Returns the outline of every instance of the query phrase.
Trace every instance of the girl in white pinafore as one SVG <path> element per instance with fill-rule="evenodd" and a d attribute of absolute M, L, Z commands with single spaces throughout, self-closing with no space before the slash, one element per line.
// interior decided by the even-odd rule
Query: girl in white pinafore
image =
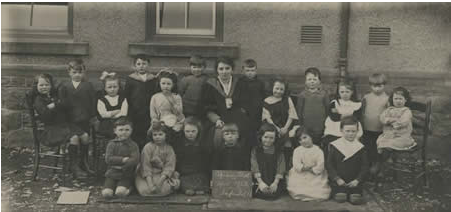
<path fill-rule="evenodd" d="M 303 201 L 318 200 L 328 200 L 331 190 L 328 184 L 328 179 L 324 164 L 324 155 L 322 150 L 318 146 L 314 145 L 310 134 L 301 128 L 297 129 L 295 138 L 298 140 L 301 146 L 297 147 L 294 151 L 293 156 L 293 166 L 289 173 L 287 180 L 287 189 L 290 195 L 294 199 L 299 199 Z"/>

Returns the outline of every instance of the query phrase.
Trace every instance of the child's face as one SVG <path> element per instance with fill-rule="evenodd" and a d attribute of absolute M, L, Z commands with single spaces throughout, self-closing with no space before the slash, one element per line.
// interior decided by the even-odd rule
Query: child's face
<path fill-rule="evenodd" d="M 134 66 L 135 64 L 135 71 L 136 71 L 140 74 L 145 74 L 147 72 L 148 62 L 149 61 L 143 60 L 138 58 L 135 63 Z"/>
<path fill-rule="evenodd" d="M 105 90 L 108 96 L 113 97 L 117 95 L 119 90 L 119 82 L 116 80 L 110 80 L 105 82 Z"/>
<path fill-rule="evenodd" d="M 300 136 L 299 141 L 300 145 L 306 148 L 309 148 L 313 146 L 313 142 L 311 137 L 307 134 L 306 135 L 305 133 Z"/>
<path fill-rule="evenodd" d="M 237 143 L 239 136 L 238 132 L 236 131 L 225 131 L 223 134 L 223 138 L 226 146 L 233 146 Z"/>
<path fill-rule="evenodd" d="M 202 65 L 198 64 L 194 64 L 190 66 L 191 72 L 194 76 L 198 76 L 202 74 L 203 70 L 205 67 Z"/>
<path fill-rule="evenodd" d="M 352 90 L 351 90 L 345 86 L 341 85 L 343 86 L 339 86 L 339 95 L 341 99 L 346 101 L 350 100 L 350 99 L 352 95 Z"/>
<path fill-rule="evenodd" d="M 197 137 L 198 133 L 198 129 L 197 126 L 189 124 L 187 124 L 186 126 L 185 124 L 184 130 L 185 138 L 190 141 L 195 141 Z"/>
<path fill-rule="evenodd" d="M 385 86 L 384 84 L 371 84 L 370 86 L 373 93 L 377 95 L 381 94 L 384 90 Z"/>
<path fill-rule="evenodd" d="M 255 67 L 245 67 L 247 66 L 243 67 L 243 71 L 245 76 L 249 79 L 254 79 L 256 77 L 257 73 L 257 68 Z"/>
<path fill-rule="evenodd" d="M 275 82 L 274 84 L 273 91 L 273 95 L 274 97 L 278 97 L 279 98 L 283 96 L 285 92 L 285 84 L 279 82 Z"/>
<path fill-rule="evenodd" d="M 163 131 L 156 131 L 152 132 L 152 134 L 153 142 L 158 145 L 161 144 L 165 143 L 166 135 Z"/>
<path fill-rule="evenodd" d="M 319 86 L 320 82 L 319 78 L 313 74 L 312 73 L 308 73 L 305 77 L 306 77 L 305 80 L 305 84 L 307 88 L 317 88 Z"/>
<path fill-rule="evenodd" d="M 393 103 L 394 107 L 404 107 L 406 102 L 406 101 L 405 97 L 400 94 L 394 93 L 393 96 Z"/>
<path fill-rule="evenodd" d="M 269 147 L 273 146 L 273 145 L 275 141 L 275 139 L 276 133 L 271 131 L 269 131 L 265 132 L 262 136 L 261 141 L 263 146 L 265 147 Z"/>
<path fill-rule="evenodd" d="M 231 66 L 227 64 L 220 62 L 218 65 L 217 69 L 218 77 L 223 80 L 228 80 L 232 76 L 232 72 L 233 70 Z"/>
<path fill-rule="evenodd" d="M 80 82 L 83 78 L 84 76 L 84 72 L 83 70 L 79 70 L 71 69 L 69 71 L 69 75 L 72 81 L 76 82 Z"/>
<path fill-rule="evenodd" d="M 163 93 L 171 93 L 172 91 L 173 83 L 171 79 L 169 78 L 161 78 L 160 81 L 160 86 Z"/>
<path fill-rule="evenodd" d="M 116 135 L 118 140 L 125 140 L 129 138 L 132 132 L 132 127 L 129 125 L 120 125 L 115 127 L 114 132 Z"/>
<path fill-rule="evenodd" d="M 357 135 L 358 129 L 358 125 L 346 125 L 342 127 L 341 130 L 342 133 L 344 138 L 348 141 L 354 141 Z"/>
<path fill-rule="evenodd" d="M 37 87 L 37 91 L 41 94 L 48 95 L 50 91 L 51 87 L 50 83 L 45 79 L 43 78 L 39 78 L 38 80 Z"/>

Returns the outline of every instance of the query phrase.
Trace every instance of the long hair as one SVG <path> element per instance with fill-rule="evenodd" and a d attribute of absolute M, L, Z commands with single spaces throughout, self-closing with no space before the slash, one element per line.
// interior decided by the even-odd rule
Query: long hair
<path fill-rule="evenodd" d="M 200 141 L 202 136 L 201 137 L 202 133 L 202 126 L 201 121 L 197 118 L 193 116 L 190 116 L 186 118 L 184 122 L 184 126 L 191 125 L 196 126 L 198 130 L 198 132 L 196 140 L 199 141 Z"/>
<path fill-rule="evenodd" d="M 170 131 L 170 129 L 164 125 L 159 121 L 154 121 L 153 120 L 152 125 L 148 130 L 147 133 L 147 137 L 152 141 L 153 141 L 152 132 L 159 131 L 161 131 L 165 133 L 166 137 L 166 142 L 168 145 L 168 138 Z"/>
<path fill-rule="evenodd" d="M 277 82 L 283 84 L 284 84 L 285 90 L 283 96 L 283 98 L 288 97 L 290 95 L 289 84 L 286 80 L 286 79 L 281 76 L 277 76 L 271 80 L 271 95 L 273 94 L 273 90 L 275 85 Z"/>
<path fill-rule="evenodd" d="M 351 78 L 343 78 L 343 79 L 338 81 L 336 89 L 336 98 L 337 100 L 340 99 L 339 90 L 340 86 L 343 86 L 352 91 L 352 94 L 350 100 L 356 102 L 358 101 L 357 95 L 357 91 L 355 83 Z"/>
<path fill-rule="evenodd" d="M 162 92 L 160 84 L 162 78 L 167 78 L 172 80 L 173 86 L 171 90 L 172 93 L 177 93 L 178 91 L 177 84 L 178 78 L 177 73 L 175 73 L 172 69 L 168 68 L 165 68 L 159 71 L 161 72 L 158 73 L 157 82 L 158 80 L 157 87 L 157 92 Z"/>
<path fill-rule="evenodd" d="M 262 139 L 261 139 L 266 132 L 273 132 L 275 133 L 275 137 L 274 146 L 277 142 L 277 139 L 279 135 L 279 134 L 275 125 L 264 122 L 259 129 L 257 133 L 257 138 L 261 147 L 262 143 Z"/>

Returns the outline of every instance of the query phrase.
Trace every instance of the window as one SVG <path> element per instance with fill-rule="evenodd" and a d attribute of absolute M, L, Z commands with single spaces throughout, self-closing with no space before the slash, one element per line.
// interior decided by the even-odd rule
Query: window
<path fill-rule="evenodd" d="M 158 3 L 148 3 L 147 33 L 146 40 L 149 41 L 191 41 L 195 40 L 202 41 L 222 41 L 223 21 L 223 3 L 217 2 L 162 2 Z"/>
<path fill-rule="evenodd" d="M 18 41 L 25 40 L 50 40 L 54 41 L 60 39 L 66 39 L 71 38 L 72 32 L 72 3 L 56 2 L 57 3 L 48 2 L 15 2 L 13 3 L 2 3 L 1 7 L 2 29 L 2 36 L 6 38 L 6 40 Z"/>

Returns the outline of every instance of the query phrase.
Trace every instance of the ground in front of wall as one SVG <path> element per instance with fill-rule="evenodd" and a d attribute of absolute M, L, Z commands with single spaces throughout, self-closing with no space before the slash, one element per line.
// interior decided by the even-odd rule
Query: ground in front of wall
<path fill-rule="evenodd" d="M 101 179 L 93 178 L 89 179 L 85 182 L 68 180 L 66 187 L 74 188 L 77 190 L 90 191 L 90 197 L 87 205 L 56 205 L 60 192 L 56 191 L 63 185 L 58 184 L 58 176 L 53 174 L 51 170 L 44 170 L 39 173 L 38 181 L 30 181 L 32 170 L 32 150 L 27 148 L 2 148 L 1 152 L 2 162 L 1 171 L 2 211 L 106 211 L 111 212 L 149 210 L 160 211 L 164 210 L 175 211 L 197 211 L 201 210 L 216 211 L 295 211 L 381 211 L 431 211 L 450 211 L 451 195 L 444 193 L 439 194 L 432 188 L 424 191 L 416 195 L 410 191 L 410 186 L 404 184 L 386 183 L 379 193 L 372 191 L 372 186 L 368 183 L 368 191 L 365 195 L 368 202 L 362 206 L 354 206 L 348 203 L 339 204 L 332 201 L 320 202 L 306 202 L 294 201 L 287 195 L 275 201 L 266 201 L 257 199 L 247 200 L 219 200 L 203 196 L 190 197 L 180 194 L 172 195 L 166 198 L 158 199 L 141 199 L 136 196 L 107 203 L 101 197 L 100 192 L 103 183 Z M 449 182 L 449 178 L 444 181 L 442 182 Z M 446 176 L 451 177 L 451 173 Z"/>

